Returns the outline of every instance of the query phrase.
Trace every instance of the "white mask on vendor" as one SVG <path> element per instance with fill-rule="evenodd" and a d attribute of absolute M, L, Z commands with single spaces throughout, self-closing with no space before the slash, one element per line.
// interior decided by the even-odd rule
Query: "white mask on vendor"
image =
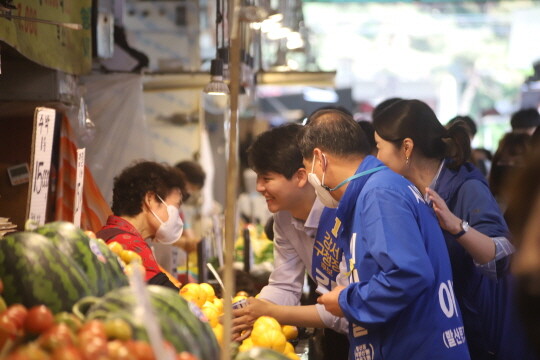
<path fill-rule="evenodd" d="M 175 242 L 179 239 L 182 234 L 184 225 L 182 220 L 179 214 L 178 208 L 172 205 L 167 205 L 159 195 L 156 195 L 163 204 L 167 207 L 168 217 L 167 221 L 164 222 L 150 209 L 152 213 L 158 220 L 161 223 L 155 235 L 154 240 L 167 245 L 171 244 Z"/>

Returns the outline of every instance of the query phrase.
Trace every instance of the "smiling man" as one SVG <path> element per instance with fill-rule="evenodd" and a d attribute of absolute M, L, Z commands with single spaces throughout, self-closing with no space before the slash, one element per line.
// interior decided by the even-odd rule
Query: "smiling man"
<path fill-rule="evenodd" d="M 268 285 L 262 289 L 259 299 L 249 298 L 247 308 L 235 310 L 235 330 L 239 332 L 249 328 L 256 318 L 263 315 L 275 317 L 280 323 L 308 327 L 329 327 L 343 333 L 347 331 L 347 322 L 342 318 L 333 316 L 320 305 L 299 306 L 306 271 L 318 285 L 318 290 L 323 293 L 330 290 L 336 286 L 342 254 L 337 245 L 331 231 L 335 222 L 335 209 L 325 208 L 317 198 L 314 190 L 308 181 L 307 171 L 303 166 L 301 154 L 297 142 L 297 136 L 301 129 L 300 125 L 290 124 L 267 131 L 258 137 L 248 151 L 248 159 L 250 166 L 257 174 L 257 191 L 265 197 L 268 208 L 274 215 L 274 262 L 275 268 L 270 277 Z M 333 349 L 328 358 L 338 359 L 347 357 L 346 352 L 340 357 L 337 349 Z M 342 336 L 341 342 L 342 348 L 347 349 L 346 337 Z M 325 330 L 326 336 L 336 336 L 326 334 L 330 331 Z"/>

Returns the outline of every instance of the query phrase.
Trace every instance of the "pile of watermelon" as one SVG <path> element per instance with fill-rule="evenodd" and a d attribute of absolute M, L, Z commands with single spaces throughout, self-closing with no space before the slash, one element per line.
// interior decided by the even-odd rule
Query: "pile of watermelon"
<path fill-rule="evenodd" d="M 37 306 L 44 306 L 57 316 L 79 319 L 83 327 L 88 323 L 121 324 L 130 334 L 121 338 L 107 335 L 108 341 L 117 341 L 112 346 L 133 347 L 131 342 L 148 344 L 149 340 L 145 325 L 140 314 L 137 301 L 118 257 L 102 240 L 90 237 L 71 223 L 56 222 L 42 226 L 31 232 L 27 231 L 12 234 L 0 239 L 0 279 L 4 285 L 3 297 L 9 307 L 30 309 Z M 210 326 L 200 311 L 181 297 L 178 292 L 159 286 L 145 286 L 152 308 L 166 344 L 172 346 L 177 354 L 189 354 L 192 359 L 214 360 L 219 358 L 219 346 Z M 43 346 L 43 342 L 19 333 L 6 333 L 13 341 L 10 351 L 32 351 L 38 348 L 50 354 L 55 351 L 51 347 Z M 89 339 L 73 341 L 76 346 L 83 346 Z M 84 356 L 84 360 L 93 360 L 97 357 Z M 47 329 L 41 337 L 49 338 Z M 7 348 L 0 343 L 0 353 Z M 0 339 L 4 329 L 0 323 Z M 104 359 L 116 358 L 106 355 Z M 127 342 L 119 345 L 118 341 Z"/>
<path fill-rule="evenodd" d="M 104 242 L 90 237 L 69 222 L 54 222 L 38 228 L 33 232 L 20 232 L 8 235 L 0 240 L 0 277 L 4 284 L 4 298 L 8 304 L 20 303 L 26 306 L 45 305 L 55 313 L 62 311 L 69 311 L 78 300 L 86 296 L 102 296 L 115 289 L 129 284 L 116 255 L 112 253 Z"/>

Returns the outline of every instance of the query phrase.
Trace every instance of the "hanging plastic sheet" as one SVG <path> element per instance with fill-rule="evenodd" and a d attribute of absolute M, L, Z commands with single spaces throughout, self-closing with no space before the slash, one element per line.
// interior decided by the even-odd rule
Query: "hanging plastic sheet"
<path fill-rule="evenodd" d="M 145 120 L 142 86 L 142 75 L 134 74 L 99 74 L 81 78 L 86 90 L 84 95 L 89 115 L 95 125 L 95 137 L 87 146 L 87 163 L 95 177 L 97 183 L 105 198 L 110 202 L 112 198 L 113 179 L 126 167 L 130 165 L 136 160 L 154 160 L 154 155 L 147 124 Z"/>

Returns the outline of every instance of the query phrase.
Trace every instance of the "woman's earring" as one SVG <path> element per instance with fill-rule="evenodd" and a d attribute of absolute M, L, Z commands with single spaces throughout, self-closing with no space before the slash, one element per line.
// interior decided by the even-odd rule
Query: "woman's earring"
<path fill-rule="evenodd" d="M 406 165 L 409 165 L 409 158 L 407 155 L 406 160 Z"/>

